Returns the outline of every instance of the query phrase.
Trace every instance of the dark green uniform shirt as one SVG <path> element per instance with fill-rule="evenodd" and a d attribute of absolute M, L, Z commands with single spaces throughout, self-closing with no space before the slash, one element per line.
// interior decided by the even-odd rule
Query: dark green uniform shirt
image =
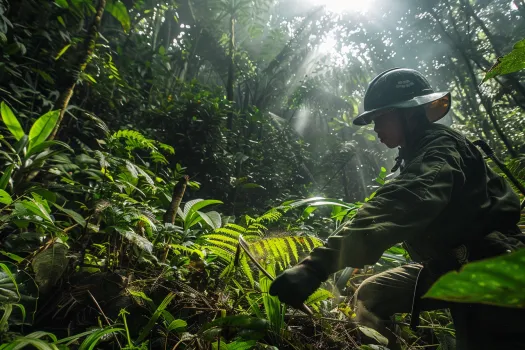
<path fill-rule="evenodd" d="M 459 245 L 469 242 L 480 242 L 492 232 L 499 231 L 486 246 L 493 246 L 495 242 L 507 240 L 507 232 L 516 233 L 520 212 L 519 199 L 506 181 L 487 166 L 479 150 L 461 134 L 443 125 L 431 124 L 416 136 L 412 147 L 404 151 L 405 164 L 399 176 L 379 189 L 374 198 L 361 207 L 346 231 L 330 238 L 325 246 L 317 248 L 302 262 L 313 267 L 324 277 L 345 267 L 361 267 L 366 264 L 375 264 L 384 251 L 395 244 L 404 242 L 413 260 L 420 262 L 439 257 Z M 501 249 L 510 246 L 508 241 L 493 252 L 479 254 L 479 258 L 499 254 Z M 513 240 L 510 244 L 520 244 Z"/>

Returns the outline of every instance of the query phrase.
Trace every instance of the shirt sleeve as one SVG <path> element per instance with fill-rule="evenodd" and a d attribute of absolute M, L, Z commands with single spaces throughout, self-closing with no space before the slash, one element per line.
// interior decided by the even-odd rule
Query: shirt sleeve
<path fill-rule="evenodd" d="M 423 151 L 411 161 L 397 178 L 381 187 L 373 198 L 361 207 L 351 223 L 344 232 L 329 238 L 326 244 L 313 250 L 309 256 L 301 262 L 317 271 L 324 280 L 331 274 L 345 267 L 360 267 L 376 263 L 385 250 L 396 244 L 415 237 L 418 233 L 422 233 L 447 205 L 455 188 L 462 188 L 465 178 L 462 168 L 462 161 L 457 148 L 456 141 L 445 136 L 434 139 L 424 147 Z"/>

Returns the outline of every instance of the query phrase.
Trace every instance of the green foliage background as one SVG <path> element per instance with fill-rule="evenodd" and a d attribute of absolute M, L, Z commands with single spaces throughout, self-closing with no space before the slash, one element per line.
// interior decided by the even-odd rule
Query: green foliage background
<path fill-rule="evenodd" d="M 368 81 L 382 71 L 397 65 L 417 69 L 427 76 L 436 90 L 452 92 L 453 109 L 443 120 L 471 138 L 484 138 L 519 180 L 525 184 L 525 88 L 523 84 L 525 11 L 524 1 L 403 1 L 371 0 L 366 12 L 353 5 L 343 12 L 297 0 L 139 0 L 0 0 L 0 254 L 0 348 L 74 349 L 117 348 L 134 349 L 371 348 L 360 341 L 359 331 L 381 342 L 385 338 L 353 323 L 350 299 L 363 278 L 408 261 L 409 256 L 400 246 L 388 250 L 377 264 L 362 270 L 347 269 L 332 276 L 307 302 L 316 316 L 307 318 L 268 295 L 269 282 L 237 248 L 238 235 L 246 237 L 253 255 L 274 275 L 296 263 L 335 230 L 340 229 L 389 177 L 394 154 L 378 144 L 371 128 L 355 128 L 351 121 L 362 109 L 362 100 Z M 523 251 L 511 255 L 466 266 L 461 273 L 445 275 L 428 294 L 445 300 L 474 301 L 522 308 Z M 454 330 L 447 310 L 422 313 L 419 332 L 409 330 L 406 315 L 396 315 L 403 348 L 453 349 Z M 169 205 L 176 205 L 173 220 L 165 217 Z"/>

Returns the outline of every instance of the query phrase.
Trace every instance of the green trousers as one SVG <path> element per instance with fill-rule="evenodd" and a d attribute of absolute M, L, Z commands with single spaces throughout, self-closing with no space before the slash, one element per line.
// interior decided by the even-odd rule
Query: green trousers
<path fill-rule="evenodd" d="M 498 307 L 479 304 L 449 303 L 433 299 L 422 299 L 421 296 L 426 293 L 434 281 L 427 271 L 417 264 L 406 265 L 383 272 L 366 279 L 359 287 L 354 297 L 354 308 L 357 316 L 356 321 L 364 326 L 372 328 L 384 335 L 389 341 L 388 348 L 392 350 L 401 349 L 391 325 L 390 317 L 397 313 L 411 313 L 414 298 L 419 299 L 419 307 L 421 311 L 429 311 L 439 309 L 450 308 L 456 331 L 456 342 L 457 350 L 509 349 L 525 349 L 525 310 Z M 418 285 L 416 293 L 416 280 Z"/>

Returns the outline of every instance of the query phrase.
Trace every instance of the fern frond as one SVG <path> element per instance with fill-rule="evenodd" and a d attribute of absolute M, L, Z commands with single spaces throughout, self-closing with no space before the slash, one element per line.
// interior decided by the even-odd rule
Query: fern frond
<path fill-rule="evenodd" d="M 204 239 L 213 241 L 216 240 L 226 242 L 228 242 L 235 246 L 238 244 L 238 239 L 236 239 L 226 235 L 214 234 L 207 234 Z"/>
<path fill-rule="evenodd" d="M 198 257 L 204 258 L 204 255 L 200 249 L 198 249 L 177 244 L 170 244 L 170 249 L 172 249 L 176 256 L 177 255 L 191 255 L 195 253 L 196 254 L 200 256 Z"/>
<path fill-rule="evenodd" d="M 229 223 L 228 222 L 227 227 L 235 230 L 239 232 L 240 233 L 244 233 L 246 230 L 246 228 L 237 224 L 233 223 Z"/>
<path fill-rule="evenodd" d="M 290 251 L 295 259 L 295 261 L 299 261 L 299 259 L 298 250 L 294 240 L 293 237 L 285 237 L 286 240 L 288 244 Z"/>
<path fill-rule="evenodd" d="M 303 254 L 309 253 L 313 247 L 322 246 L 322 241 L 316 238 L 307 236 L 288 236 L 286 237 L 275 237 L 263 239 L 250 244 L 250 249 L 257 259 L 263 261 L 273 260 L 286 266 L 299 262 L 300 252 Z"/>
<path fill-rule="evenodd" d="M 205 246 L 207 247 L 203 247 L 216 255 L 224 261 L 228 263 L 232 263 L 234 258 L 234 255 L 229 251 L 228 251 L 216 246 Z"/>
<path fill-rule="evenodd" d="M 334 297 L 332 293 L 325 289 L 320 288 L 311 295 L 309 297 L 306 301 L 305 304 L 312 307 L 315 311 L 319 312 L 319 303 L 325 300 L 326 300 L 330 299 Z"/>
<path fill-rule="evenodd" d="M 333 294 L 327 290 L 321 288 L 317 290 L 314 293 L 309 296 L 305 303 L 308 305 L 314 304 L 328 299 L 333 298 Z"/>
<path fill-rule="evenodd" d="M 282 213 L 276 209 L 271 209 L 256 219 L 256 222 L 259 223 L 263 222 L 270 223 L 278 221 L 282 216 Z"/>
<path fill-rule="evenodd" d="M 244 273 L 244 274 L 248 279 L 252 288 L 253 288 L 255 283 L 254 280 L 253 274 L 249 264 L 248 263 L 245 253 L 240 259 L 240 263 L 242 270 Z"/>
<path fill-rule="evenodd" d="M 236 239 L 236 241 L 241 233 L 235 230 L 229 228 L 229 224 L 225 227 L 219 228 L 214 231 L 217 234 L 219 234 L 231 237 Z M 203 237 L 205 238 L 208 236 L 206 235 Z"/>
<path fill-rule="evenodd" d="M 155 163 L 168 164 L 168 160 L 165 157 L 165 156 L 160 153 L 156 151 L 152 151 L 150 154 L 151 157 L 153 162 Z"/>
<path fill-rule="evenodd" d="M 225 277 L 234 271 L 234 267 L 233 263 L 229 263 L 221 273 L 219 276 L 219 278 L 223 278 Z"/>
<path fill-rule="evenodd" d="M 250 224 L 248 228 L 246 229 L 256 229 L 263 230 L 265 231 L 269 229 L 264 225 L 257 222 L 253 222 L 255 223 Z"/>
<path fill-rule="evenodd" d="M 175 153 L 175 151 L 173 147 L 169 145 L 159 142 L 158 143 L 159 148 L 169 154 L 174 155 Z"/>
<path fill-rule="evenodd" d="M 231 252 L 232 255 L 235 251 L 236 249 L 236 245 L 218 240 L 207 239 L 207 244 L 203 247 L 212 249 L 213 247 L 217 247 L 222 248 Z"/>

